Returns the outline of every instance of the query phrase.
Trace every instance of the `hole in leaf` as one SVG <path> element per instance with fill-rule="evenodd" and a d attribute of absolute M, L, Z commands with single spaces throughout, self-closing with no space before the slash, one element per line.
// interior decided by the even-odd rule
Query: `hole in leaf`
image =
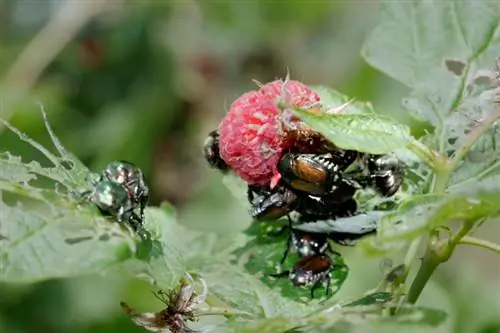
<path fill-rule="evenodd" d="M 65 243 L 66 243 L 70 245 L 78 244 L 79 243 L 93 239 L 93 237 L 91 236 L 83 236 L 81 237 L 69 238 L 65 239 Z"/>
<path fill-rule="evenodd" d="M 453 138 L 448 138 L 448 142 L 450 145 L 454 145 L 458 139 L 457 137 L 451 137 Z"/>
<path fill-rule="evenodd" d="M 107 234 L 103 234 L 97 239 L 100 241 L 108 241 L 110 240 L 110 236 Z"/>
<path fill-rule="evenodd" d="M 445 60 L 445 64 L 448 70 L 454 74 L 458 76 L 461 76 L 467 64 L 459 60 L 450 59 L 446 59 L 448 60 Z"/>

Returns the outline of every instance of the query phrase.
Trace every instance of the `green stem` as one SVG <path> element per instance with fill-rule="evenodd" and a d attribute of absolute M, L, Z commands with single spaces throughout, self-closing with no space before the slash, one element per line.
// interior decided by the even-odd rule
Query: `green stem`
<path fill-rule="evenodd" d="M 473 222 L 464 222 L 459 230 L 454 235 L 449 238 L 443 239 L 434 243 L 431 241 L 428 246 L 427 251 L 423 259 L 422 264 L 409 290 L 407 301 L 411 304 L 415 304 L 428 281 L 438 266 L 449 259 L 454 250 L 459 243 L 473 227 L 475 223 Z"/>
<path fill-rule="evenodd" d="M 431 249 L 428 250 L 424 257 L 420 268 L 409 290 L 407 298 L 407 302 L 411 304 L 415 304 L 422 292 L 425 286 L 434 272 L 441 262 L 437 256 L 433 253 Z"/>
<path fill-rule="evenodd" d="M 469 236 L 464 236 L 459 242 L 459 244 L 463 244 L 476 246 L 479 247 L 490 250 L 497 253 L 500 253 L 500 244 L 497 244 L 492 242 L 477 238 Z"/>
<path fill-rule="evenodd" d="M 216 307 L 211 307 L 207 309 L 196 309 L 194 312 L 195 316 L 210 316 L 214 315 L 229 316 L 247 316 L 252 317 L 252 316 L 249 312 L 241 311 L 236 309 L 232 309 Z"/>

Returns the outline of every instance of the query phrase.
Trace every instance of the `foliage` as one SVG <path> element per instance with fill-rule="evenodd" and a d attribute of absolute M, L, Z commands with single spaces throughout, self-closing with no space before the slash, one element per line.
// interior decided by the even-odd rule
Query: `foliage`
<path fill-rule="evenodd" d="M 253 224 L 244 233 L 226 234 L 199 231 L 179 224 L 174 209 L 168 204 L 147 208 L 145 229 L 149 237 L 141 239 L 125 227 L 101 216 L 95 207 L 80 200 L 78 193 L 90 187 L 88 179 L 94 175 L 85 165 L 63 147 L 49 126 L 43 108 L 42 114 L 57 155 L 5 121 L 4 125 L 44 156 L 46 161 L 26 161 L 17 154 L 6 152 L 0 156 L 1 219 L 0 230 L 0 282 L 27 284 L 45 280 L 115 272 L 146 281 L 156 288 L 171 289 L 187 271 L 206 279 L 209 292 L 207 313 L 222 316 L 219 332 L 289 332 L 300 331 L 323 332 L 336 328 L 349 330 L 390 325 L 441 325 L 447 316 L 443 311 L 414 305 L 438 265 L 448 260 L 460 243 L 476 245 L 499 252 L 500 246 L 469 236 L 479 227 L 499 214 L 500 186 L 496 122 L 500 117 L 500 107 L 497 100 L 498 82 L 482 73 L 486 70 L 495 73 L 495 57 L 500 54 L 500 41 L 497 37 L 500 19 L 500 5 L 490 2 L 464 1 L 431 2 L 409 1 L 382 3 L 380 22 L 364 45 L 362 55 L 368 63 L 412 89 L 410 96 L 402 104 L 410 115 L 429 123 L 433 130 L 420 138 L 413 137 L 409 127 L 375 111 L 371 103 L 355 101 L 345 114 L 316 115 L 301 109 L 293 110 L 304 122 L 343 148 L 378 154 L 394 152 L 408 165 L 404 188 L 395 196 L 396 206 L 382 211 L 370 210 L 364 215 L 378 223 L 377 236 L 364 239 L 358 247 L 372 254 L 406 251 L 407 255 L 396 276 L 388 274 L 377 288 L 353 299 L 336 299 L 336 294 L 352 274 L 347 259 L 337 258 L 332 276 L 332 294 L 319 300 L 308 300 L 309 290 L 291 287 L 290 281 L 269 278 L 266 273 L 274 270 L 283 253 L 286 236 L 269 237 L 269 231 L 277 231 L 282 224 L 278 220 Z M 320 94 L 326 108 L 336 108 L 350 99 L 329 87 L 312 87 Z M 424 242 L 427 250 L 413 282 L 408 280 L 410 269 L 415 267 L 418 246 Z M 244 201 L 243 189 L 227 178 L 231 190 Z M 367 196 L 362 204 L 366 207 L 375 207 L 374 198 Z M 359 223 L 360 215 L 338 223 Z M 288 268 L 296 259 L 292 254 L 285 264 Z"/>

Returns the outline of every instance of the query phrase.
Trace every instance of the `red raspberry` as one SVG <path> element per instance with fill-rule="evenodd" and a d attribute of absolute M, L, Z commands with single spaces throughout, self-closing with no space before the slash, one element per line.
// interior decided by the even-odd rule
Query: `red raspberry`
<path fill-rule="evenodd" d="M 238 176 L 250 184 L 269 185 L 273 177 L 278 174 L 277 165 L 285 149 L 289 148 L 291 143 L 282 132 L 279 117 L 281 111 L 277 106 L 277 101 L 281 99 L 298 107 L 306 107 L 319 102 L 319 96 L 304 85 L 297 81 L 287 81 L 277 80 L 264 85 L 257 91 L 251 91 L 244 94 L 233 102 L 228 113 L 220 123 L 219 128 L 220 155 Z"/>

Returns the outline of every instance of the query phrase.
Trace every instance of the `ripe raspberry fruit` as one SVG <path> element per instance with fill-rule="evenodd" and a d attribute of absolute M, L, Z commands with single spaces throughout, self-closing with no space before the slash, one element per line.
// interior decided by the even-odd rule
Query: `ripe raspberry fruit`
<path fill-rule="evenodd" d="M 300 82 L 288 80 L 277 80 L 264 85 L 257 91 L 251 91 L 242 95 L 232 103 L 229 111 L 219 125 L 219 132 L 220 154 L 222 158 L 233 170 L 237 175 L 249 184 L 269 185 L 272 179 L 277 173 L 277 165 L 285 150 L 293 144 L 283 132 L 280 117 L 281 112 L 276 103 L 281 100 L 295 106 L 304 108 L 319 103 L 319 96 Z"/>

